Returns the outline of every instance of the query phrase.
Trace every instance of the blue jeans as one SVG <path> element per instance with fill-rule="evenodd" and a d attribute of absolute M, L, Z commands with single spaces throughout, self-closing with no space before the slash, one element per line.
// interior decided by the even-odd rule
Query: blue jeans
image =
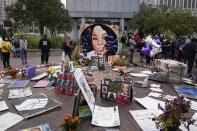
<path fill-rule="evenodd" d="M 23 49 L 20 50 L 21 58 L 23 63 L 27 63 L 27 50 Z"/>

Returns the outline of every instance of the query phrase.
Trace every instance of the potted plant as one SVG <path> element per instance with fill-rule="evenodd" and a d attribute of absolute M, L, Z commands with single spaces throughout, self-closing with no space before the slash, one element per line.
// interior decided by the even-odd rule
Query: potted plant
<path fill-rule="evenodd" d="M 157 117 L 153 118 L 153 120 L 157 122 L 161 128 L 162 130 L 167 131 L 175 131 L 179 130 L 179 126 L 181 125 L 182 121 L 188 130 L 189 129 L 189 125 L 194 123 L 196 121 L 189 118 L 184 115 L 188 112 L 191 107 L 191 102 L 186 100 L 182 97 L 179 97 L 173 100 L 166 100 L 165 104 L 165 108 L 164 108 L 159 105 L 158 106 L 163 112 L 162 114 Z"/>
<path fill-rule="evenodd" d="M 78 127 L 79 127 L 79 123 L 80 121 L 78 116 L 74 116 L 67 114 L 64 116 L 63 123 L 61 125 L 62 131 L 77 131 Z"/>

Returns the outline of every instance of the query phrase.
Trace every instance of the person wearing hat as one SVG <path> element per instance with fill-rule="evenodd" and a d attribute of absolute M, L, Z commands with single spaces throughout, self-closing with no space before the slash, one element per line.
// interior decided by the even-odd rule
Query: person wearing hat
<path fill-rule="evenodd" d="M 39 45 L 39 47 L 41 51 L 41 64 L 44 64 L 44 61 L 47 65 L 48 63 L 49 56 L 51 45 L 50 41 L 47 37 L 47 35 L 44 35 L 44 38 L 40 40 Z"/>

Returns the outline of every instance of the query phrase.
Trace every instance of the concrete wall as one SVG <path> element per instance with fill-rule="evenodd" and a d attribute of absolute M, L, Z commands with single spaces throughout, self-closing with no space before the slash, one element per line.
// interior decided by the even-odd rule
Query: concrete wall
<path fill-rule="evenodd" d="M 130 18 L 132 17 L 134 12 L 138 12 L 140 8 L 140 0 L 67 0 L 66 8 L 70 11 L 70 15 L 73 17 L 82 17 L 105 18 Z"/>

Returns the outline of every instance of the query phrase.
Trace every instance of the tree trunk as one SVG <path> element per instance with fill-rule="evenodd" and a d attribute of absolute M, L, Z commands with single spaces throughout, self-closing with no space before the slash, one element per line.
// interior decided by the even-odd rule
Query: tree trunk
<path fill-rule="evenodd" d="M 39 27 L 41 36 L 45 35 L 44 34 L 44 27 L 41 23 Z"/>

